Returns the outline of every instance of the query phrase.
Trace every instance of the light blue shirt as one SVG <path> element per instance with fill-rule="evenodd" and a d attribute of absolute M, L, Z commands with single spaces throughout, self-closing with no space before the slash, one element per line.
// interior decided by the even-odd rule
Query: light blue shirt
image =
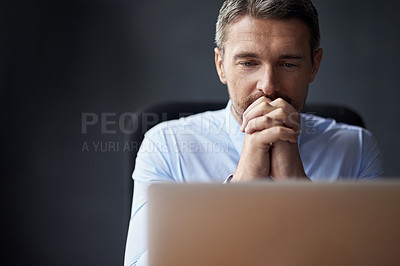
<path fill-rule="evenodd" d="M 234 172 L 239 161 L 245 134 L 240 131 L 240 125 L 235 119 L 231 111 L 231 101 L 224 110 L 205 112 L 188 117 L 162 123 L 149 130 L 146 134 L 137 156 L 135 169 L 133 173 L 134 185 L 134 194 L 125 257 L 125 265 L 147 265 L 147 189 L 150 184 L 156 182 L 224 182 L 226 178 Z M 359 127 L 336 123 L 336 121 L 307 114 L 301 114 L 301 122 L 302 128 L 298 141 L 299 149 L 305 172 L 312 181 L 335 181 L 343 178 L 352 180 L 369 179 L 384 175 L 384 168 L 382 156 L 376 141 L 370 132 Z"/>

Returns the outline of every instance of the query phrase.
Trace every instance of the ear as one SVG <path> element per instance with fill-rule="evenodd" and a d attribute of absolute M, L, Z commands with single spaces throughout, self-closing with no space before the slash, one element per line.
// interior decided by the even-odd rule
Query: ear
<path fill-rule="evenodd" d="M 320 64 L 322 60 L 323 53 L 323 49 L 321 48 L 320 48 L 316 50 L 313 60 L 314 60 L 313 63 L 312 72 L 310 77 L 310 81 L 309 83 L 313 82 L 318 72 Z"/>
<path fill-rule="evenodd" d="M 226 77 L 223 65 L 223 61 L 222 52 L 219 48 L 215 48 L 214 50 L 215 54 L 215 63 L 217 72 L 221 82 L 224 84 L 228 84 L 227 83 Z"/>

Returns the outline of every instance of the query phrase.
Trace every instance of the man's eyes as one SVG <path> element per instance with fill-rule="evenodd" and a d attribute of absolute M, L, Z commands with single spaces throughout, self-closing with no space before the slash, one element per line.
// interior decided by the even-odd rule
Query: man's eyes
<path fill-rule="evenodd" d="M 239 64 L 243 66 L 248 67 L 256 66 L 257 64 L 257 63 L 249 61 L 245 61 L 243 62 L 239 62 Z"/>
<path fill-rule="evenodd" d="M 282 67 L 286 69 L 293 70 L 299 67 L 301 65 L 294 63 L 286 62 L 282 62 L 277 64 L 278 67 Z M 257 63 L 259 62 L 249 61 L 239 61 L 238 64 L 239 65 L 246 68 L 250 68 L 255 67 L 261 64 Z"/>
<path fill-rule="evenodd" d="M 294 68 L 299 67 L 299 65 L 294 63 L 286 62 L 279 64 L 281 66 L 285 68 Z"/>
<path fill-rule="evenodd" d="M 290 68 L 297 66 L 291 63 L 284 63 L 284 66 Z"/>

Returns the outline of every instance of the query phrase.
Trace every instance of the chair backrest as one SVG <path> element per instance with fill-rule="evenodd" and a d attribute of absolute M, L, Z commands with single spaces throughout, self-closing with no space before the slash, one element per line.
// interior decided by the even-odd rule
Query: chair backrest
<path fill-rule="evenodd" d="M 311 103 L 305 105 L 301 113 L 307 113 L 326 118 L 330 118 L 334 119 L 338 122 L 363 127 L 365 127 L 364 121 L 360 115 L 355 111 L 348 107 L 338 105 L 328 104 Z"/>
<path fill-rule="evenodd" d="M 164 121 L 171 120 L 210 110 L 217 110 L 225 108 L 227 101 L 188 101 L 186 102 L 171 102 L 157 103 L 146 106 L 136 111 L 132 124 L 127 127 L 134 129 L 132 134 L 125 134 L 125 141 L 130 144 L 131 149 L 125 158 L 124 181 L 124 200 L 126 205 L 127 215 L 126 219 L 129 220 L 132 195 L 133 183 L 131 177 L 135 162 L 137 152 L 146 132 L 157 124 Z M 362 118 L 354 111 L 347 107 L 337 105 L 321 104 L 306 104 L 302 112 L 308 113 L 327 118 L 332 118 L 339 122 L 365 127 Z"/>

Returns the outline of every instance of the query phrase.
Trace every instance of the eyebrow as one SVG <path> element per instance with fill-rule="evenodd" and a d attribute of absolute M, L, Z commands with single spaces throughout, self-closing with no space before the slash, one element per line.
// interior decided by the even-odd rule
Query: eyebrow
<path fill-rule="evenodd" d="M 235 60 L 246 58 L 260 58 L 260 56 L 256 53 L 246 52 L 243 52 L 236 54 L 234 57 Z M 279 59 L 292 59 L 303 60 L 304 58 L 305 57 L 299 54 L 284 54 L 280 56 L 279 55 Z"/>
<path fill-rule="evenodd" d="M 243 52 L 236 54 L 234 57 L 235 60 L 246 58 L 260 58 L 260 56 L 258 54 L 249 52 Z"/>
<path fill-rule="evenodd" d="M 299 54 L 286 54 L 282 55 L 278 58 L 281 59 L 295 59 L 300 60 L 304 59 L 304 56 L 303 56 Z"/>

